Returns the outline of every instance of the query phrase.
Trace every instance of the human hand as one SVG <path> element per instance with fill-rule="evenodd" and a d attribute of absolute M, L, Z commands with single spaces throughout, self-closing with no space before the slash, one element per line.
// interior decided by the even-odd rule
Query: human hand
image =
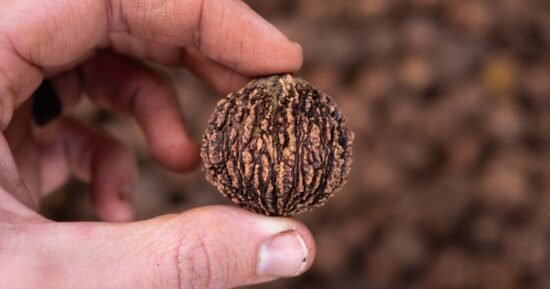
<path fill-rule="evenodd" d="M 69 109 L 83 92 L 94 102 L 105 109 L 132 115 L 143 129 L 153 157 L 167 168 L 185 172 L 198 163 L 198 149 L 186 133 L 173 89 L 161 74 L 135 59 L 145 59 L 168 65 L 184 65 L 223 94 L 236 89 L 253 76 L 296 71 L 302 63 L 302 50 L 241 2 L 236 0 L 163 0 L 159 1 L 137 0 L 3 0 L 0 12 L 0 125 L 3 132 L 0 136 L 0 288 L 224 288 L 268 281 L 278 277 L 298 275 L 311 265 L 315 250 L 312 237 L 304 225 L 292 219 L 264 217 L 230 207 L 207 207 L 139 222 L 117 223 L 55 223 L 36 213 L 41 197 L 62 184 L 70 173 L 91 183 L 90 196 L 98 215 L 107 221 L 128 221 L 133 217 L 128 201 L 137 178 L 135 159 L 124 146 L 69 117 L 64 116 L 42 128 L 31 125 L 29 97 L 45 76 L 51 79 L 65 110 Z"/>

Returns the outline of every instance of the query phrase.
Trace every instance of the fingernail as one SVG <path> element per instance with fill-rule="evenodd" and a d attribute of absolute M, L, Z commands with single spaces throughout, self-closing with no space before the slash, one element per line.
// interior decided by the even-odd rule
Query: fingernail
<path fill-rule="evenodd" d="M 120 206 L 118 210 L 114 213 L 112 221 L 117 222 L 125 222 L 132 221 L 134 217 L 134 212 L 133 207 L 129 204 L 122 204 L 124 205 Z"/>
<path fill-rule="evenodd" d="M 274 236 L 262 243 L 258 253 L 257 274 L 274 277 L 289 277 L 299 275 L 304 271 L 307 264 L 308 251 L 304 241 L 300 235 L 295 231 L 287 231 Z"/>
<path fill-rule="evenodd" d="M 134 215 L 134 208 L 132 202 L 131 196 L 133 195 L 127 191 L 123 191 L 118 194 L 118 198 L 120 202 L 121 205 L 117 211 L 115 215 L 115 221 L 126 222 L 126 221 L 130 221 L 133 219 Z"/>
<path fill-rule="evenodd" d="M 300 51 L 303 51 L 303 47 L 299 44 L 300 43 L 294 42 L 297 47 L 298 47 Z"/>
<path fill-rule="evenodd" d="M 125 191 L 118 193 L 118 198 L 120 202 L 126 204 L 130 205 L 132 203 L 131 194 Z"/>

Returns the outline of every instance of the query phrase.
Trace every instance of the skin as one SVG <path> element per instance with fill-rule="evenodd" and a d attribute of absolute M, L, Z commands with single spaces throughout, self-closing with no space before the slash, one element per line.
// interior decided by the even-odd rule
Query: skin
<path fill-rule="evenodd" d="M 175 215 L 167 215 L 139 222 L 131 222 L 132 212 L 129 201 L 137 180 L 137 165 L 131 152 L 121 144 L 68 116 L 64 116 L 42 128 L 32 126 L 29 97 L 45 77 L 51 79 L 67 112 L 84 94 L 100 107 L 134 117 L 147 138 L 152 157 L 169 169 L 182 172 L 195 168 L 199 162 L 197 145 L 190 139 L 184 126 L 174 90 L 164 75 L 139 61 L 147 60 L 166 65 L 184 66 L 223 94 L 237 89 L 255 76 L 298 71 L 303 60 L 302 49 L 239 0 L 2 0 L 0 15 L 0 164 L 0 288 L 224 288 L 268 281 L 275 278 L 256 273 L 257 250 L 262 242 L 279 232 L 294 230 L 304 239 L 309 255 L 306 268 L 312 264 L 315 247 L 311 235 L 304 225 L 292 219 L 259 216 L 236 208 L 219 206 L 199 208 Z M 91 200 L 99 216 L 108 222 L 89 222 L 59 223 L 48 220 L 37 213 L 41 197 L 62 185 L 71 173 L 90 183 Z"/>

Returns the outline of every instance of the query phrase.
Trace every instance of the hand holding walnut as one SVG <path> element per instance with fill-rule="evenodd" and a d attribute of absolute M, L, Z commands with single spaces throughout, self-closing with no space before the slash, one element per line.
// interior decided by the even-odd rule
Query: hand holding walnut
<path fill-rule="evenodd" d="M 308 230 L 299 222 L 284 218 L 269 218 L 228 207 L 207 207 L 139 222 L 117 223 L 55 223 L 37 214 L 41 197 L 62 184 L 70 173 L 91 184 L 90 195 L 98 216 L 109 221 L 129 221 L 133 217 L 129 199 L 137 178 L 137 164 L 128 148 L 66 115 L 42 128 L 32 126 L 28 98 L 44 78 L 50 78 L 67 112 L 83 92 L 94 102 L 105 109 L 134 116 L 144 132 L 154 159 L 171 170 L 187 171 L 198 163 L 198 149 L 186 133 L 173 89 L 161 74 L 137 59 L 146 59 L 169 65 L 184 65 L 224 94 L 238 88 L 257 75 L 292 72 L 300 68 L 302 60 L 301 49 L 240 1 L 180 0 L 172 1 L 122 0 L 60 0 L 56 1 L 2 0 L 0 12 L 0 166 L 0 288 L 224 288 L 268 281 L 277 277 L 297 275 L 309 267 L 314 257 L 314 243 Z"/>

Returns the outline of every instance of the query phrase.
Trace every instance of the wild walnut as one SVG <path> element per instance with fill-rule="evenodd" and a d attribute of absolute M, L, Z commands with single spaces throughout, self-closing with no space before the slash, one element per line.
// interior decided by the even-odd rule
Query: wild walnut
<path fill-rule="evenodd" d="M 218 103 L 203 138 L 201 153 L 204 163 L 207 179 L 226 197 L 230 198 L 236 205 L 258 213 L 277 216 L 290 216 L 323 204 L 330 197 L 343 186 L 347 179 L 352 161 L 352 144 L 354 135 L 347 127 L 344 118 L 329 96 L 305 81 L 287 74 L 267 77 L 254 80 L 238 92 L 229 95 Z"/>

